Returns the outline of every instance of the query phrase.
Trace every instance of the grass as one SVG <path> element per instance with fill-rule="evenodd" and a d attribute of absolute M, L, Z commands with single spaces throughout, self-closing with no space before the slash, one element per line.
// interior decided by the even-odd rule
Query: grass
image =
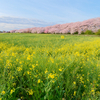
<path fill-rule="evenodd" d="M 26 100 L 99 100 L 100 98 L 100 37 L 89 36 L 67 35 L 61 36 L 63 35 L 45 34 L 13 34 L 9 33 L 7 34 L 0 34 L 0 100 L 19 100 L 17 99 Z"/>

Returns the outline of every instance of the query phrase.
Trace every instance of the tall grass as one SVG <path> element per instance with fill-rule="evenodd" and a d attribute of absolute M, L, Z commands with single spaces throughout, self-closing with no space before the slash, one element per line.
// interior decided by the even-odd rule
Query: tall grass
<path fill-rule="evenodd" d="M 76 36 L 71 36 L 67 35 L 63 36 L 59 35 L 55 35 L 47 34 L 49 35 L 41 34 L 0 34 L 0 99 L 3 100 L 19 100 L 17 99 L 25 100 L 99 100 L 100 98 L 100 38 L 98 37 Z"/>

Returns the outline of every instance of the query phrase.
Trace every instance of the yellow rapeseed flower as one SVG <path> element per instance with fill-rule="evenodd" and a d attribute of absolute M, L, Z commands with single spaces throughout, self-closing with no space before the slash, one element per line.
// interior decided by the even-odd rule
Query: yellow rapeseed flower
<path fill-rule="evenodd" d="M 35 65 L 38 66 L 38 63 Z"/>
<path fill-rule="evenodd" d="M 64 36 L 62 34 L 61 38 L 64 39 Z"/>
<path fill-rule="evenodd" d="M 38 83 L 42 82 L 40 81 L 42 80 L 38 79 Z"/>
<path fill-rule="evenodd" d="M 50 61 L 53 63 L 54 63 L 54 59 L 50 57 Z"/>
<path fill-rule="evenodd" d="M 48 72 L 46 68 L 45 74 Z"/>
<path fill-rule="evenodd" d="M 5 93 L 5 91 L 0 92 L 4 95 Z"/>
<path fill-rule="evenodd" d="M 94 92 L 96 90 L 92 89 L 91 92 Z"/>
<path fill-rule="evenodd" d="M 15 93 L 15 89 L 11 89 L 10 93 L 11 95 L 14 91 Z"/>
<path fill-rule="evenodd" d="M 35 65 L 32 65 L 33 70 L 35 67 Z"/>
<path fill-rule="evenodd" d="M 62 69 L 59 69 L 59 71 L 62 71 Z"/>
<path fill-rule="evenodd" d="M 32 53 L 35 54 L 35 52 Z"/>
<path fill-rule="evenodd" d="M 27 74 L 30 74 L 29 70 L 28 72 L 27 70 Z"/>
<path fill-rule="evenodd" d="M 31 89 L 28 91 L 29 95 L 33 95 L 33 90 Z"/>
<path fill-rule="evenodd" d="M 13 75 L 12 78 L 13 79 L 14 79 Z"/>
<path fill-rule="evenodd" d="M 48 78 L 52 78 L 53 79 L 54 78 L 54 74 L 50 73 L 48 76 Z"/>
<path fill-rule="evenodd" d="M 75 96 L 76 95 L 76 91 L 75 90 L 73 95 Z"/>
<path fill-rule="evenodd" d="M 13 83 L 13 86 L 16 86 L 16 83 Z"/>
<path fill-rule="evenodd" d="M 52 84 L 53 83 L 56 81 L 52 80 Z"/>
<path fill-rule="evenodd" d="M 74 84 L 76 84 L 75 80 L 73 83 Z"/>
<path fill-rule="evenodd" d="M 32 68 L 28 68 L 31 70 L 32 70 Z"/>
<path fill-rule="evenodd" d="M 15 56 L 15 53 L 12 53 L 12 56 Z"/>
<path fill-rule="evenodd" d="M 31 60 L 30 55 L 27 57 L 27 60 Z"/>
<path fill-rule="evenodd" d="M 17 70 L 20 71 L 23 69 L 21 67 L 17 67 Z"/>

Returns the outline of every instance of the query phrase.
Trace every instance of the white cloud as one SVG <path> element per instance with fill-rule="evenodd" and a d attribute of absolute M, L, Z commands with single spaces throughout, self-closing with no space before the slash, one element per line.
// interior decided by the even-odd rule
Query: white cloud
<path fill-rule="evenodd" d="M 7 31 L 15 29 L 21 29 L 35 27 L 43 27 L 52 25 L 55 23 L 51 23 L 39 20 L 35 19 L 19 18 L 15 17 L 0 17 L 0 31 L 4 31 L 3 30 Z"/>
<path fill-rule="evenodd" d="M 14 24 L 4 23 L 0 23 L 0 30 L 3 31 L 8 31 L 16 29 L 21 29 L 35 27 L 33 25 L 23 24 Z"/>

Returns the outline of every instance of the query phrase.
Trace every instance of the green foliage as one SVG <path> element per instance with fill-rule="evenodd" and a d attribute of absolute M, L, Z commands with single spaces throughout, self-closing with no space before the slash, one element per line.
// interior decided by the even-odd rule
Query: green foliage
<path fill-rule="evenodd" d="M 90 35 L 94 34 L 91 30 L 87 30 L 83 33 Z"/>
<path fill-rule="evenodd" d="M 94 34 L 99 35 L 100 35 L 100 29 Z"/>
<path fill-rule="evenodd" d="M 76 32 L 73 34 L 78 34 L 78 32 Z"/>
<path fill-rule="evenodd" d="M 82 30 L 81 34 L 85 34 Z"/>
<path fill-rule="evenodd" d="M 69 32 L 67 33 L 65 34 L 72 34 Z"/>
<path fill-rule="evenodd" d="M 0 100 L 19 100 L 17 99 L 24 100 L 77 100 L 90 100 L 88 99 L 95 100 L 100 100 L 100 52 L 99 47 L 100 49 L 100 42 L 99 44 L 100 38 L 98 37 L 91 37 L 77 36 L 69 35 L 61 36 L 63 35 L 39 34 L 0 34 Z"/>

